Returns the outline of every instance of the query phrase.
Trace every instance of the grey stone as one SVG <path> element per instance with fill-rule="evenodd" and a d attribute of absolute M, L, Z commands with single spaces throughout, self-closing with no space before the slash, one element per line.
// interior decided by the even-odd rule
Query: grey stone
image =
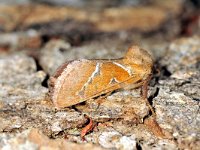
<path fill-rule="evenodd" d="M 45 78 L 46 74 L 42 71 L 37 71 L 36 65 L 34 60 L 33 59 L 22 54 L 20 55 L 11 55 L 0 59 L 0 68 L 1 72 L 0 77 L 0 87 L 1 85 L 0 94 L 0 102 L 2 106 L 0 108 L 2 109 L 6 109 L 7 107 L 22 108 L 23 108 L 26 102 L 31 102 L 29 101 L 35 102 L 38 100 L 44 99 L 45 96 L 48 91 L 48 89 L 42 86 L 42 82 Z"/>
<path fill-rule="evenodd" d="M 200 77 L 199 79 L 200 71 L 198 66 L 200 55 L 200 38 L 197 36 L 189 38 L 184 38 L 178 39 L 171 43 L 167 51 L 165 56 L 161 59 L 160 64 L 166 67 L 171 74 L 172 75 L 166 76 L 161 78 L 156 86 L 159 89 L 157 94 L 153 100 L 153 104 L 155 108 L 158 124 L 164 129 L 172 133 L 173 137 L 177 140 L 177 145 L 179 148 L 190 149 L 196 149 L 200 143 L 200 114 L 199 110 L 200 106 Z"/>
<path fill-rule="evenodd" d="M 165 57 L 163 57 L 161 61 L 162 65 L 166 66 L 168 70 L 172 73 L 184 69 L 192 68 L 196 68 L 195 64 L 197 64 L 200 60 L 199 61 L 200 53 L 200 38 L 199 36 L 195 36 L 191 38 L 184 38 L 178 39 L 171 43 L 168 48 L 166 52 Z"/>

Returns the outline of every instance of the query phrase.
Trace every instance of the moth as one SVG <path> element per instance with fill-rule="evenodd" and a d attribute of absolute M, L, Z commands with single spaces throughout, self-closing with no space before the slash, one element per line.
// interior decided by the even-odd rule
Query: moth
<path fill-rule="evenodd" d="M 147 88 L 148 82 L 152 73 L 153 61 L 151 55 L 145 50 L 137 46 L 131 46 L 128 50 L 124 57 L 117 59 L 95 59 L 91 60 L 87 59 L 83 59 L 70 61 L 63 64 L 58 68 L 54 75 L 50 77 L 49 82 L 50 95 L 55 107 L 60 108 L 69 107 L 99 96 L 113 91 L 119 89 L 131 89 L 135 88 L 142 87 L 142 92 L 145 99 L 147 96 Z"/>

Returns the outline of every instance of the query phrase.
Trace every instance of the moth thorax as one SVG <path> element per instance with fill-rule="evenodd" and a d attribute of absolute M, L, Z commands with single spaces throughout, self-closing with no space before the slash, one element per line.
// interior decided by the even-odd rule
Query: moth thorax
<path fill-rule="evenodd" d="M 126 54 L 125 58 L 131 61 L 133 61 L 134 64 L 143 65 L 147 66 L 145 65 L 147 65 L 151 67 L 153 65 L 153 61 L 151 56 L 146 50 L 142 49 L 141 49 L 137 46 L 133 46 L 129 48 L 127 53 Z"/>

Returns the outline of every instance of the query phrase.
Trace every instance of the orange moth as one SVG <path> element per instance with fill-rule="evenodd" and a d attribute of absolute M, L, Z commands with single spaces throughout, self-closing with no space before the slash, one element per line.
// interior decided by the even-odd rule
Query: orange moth
<path fill-rule="evenodd" d="M 152 69 L 153 63 L 151 55 L 147 51 L 136 46 L 131 46 L 123 58 L 115 59 L 93 59 L 95 60 L 83 59 L 70 61 L 61 65 L 53 76 L 50 77 L 49 81 L 49 85 L 51 98 L 54 104 L 58 108 L 62 108 L 71 106 L 96 97 L 113 91 L 119 89 L 131 89 L 135 88 L 142 87 L 142 92 L 145 100 L 147 96 L 147 88 L 148 82 L 152 73 Z"/>

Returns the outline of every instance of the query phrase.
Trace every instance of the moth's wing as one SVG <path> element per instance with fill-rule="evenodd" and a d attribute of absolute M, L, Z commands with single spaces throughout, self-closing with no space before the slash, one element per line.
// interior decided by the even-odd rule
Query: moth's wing
<path fill-rule="evenodd" d="M 99 73 L 94 76 L 93 76 L 92 80 L 90 80 L 85 88 L 84 93 L 84 94 L 86 97 L 90 97 L 97 94 L 108 90 L 108 93 L 110 90 L 114 90 L 118 88 L 119 88 L 118 85 L 118 83 L 120 83 L 122 79 L 119 77 L 127 78 L 129 75 L 123 70 L 112 63 L 110 62 L 105 62 L 100 65 L 100 68 Z M 117 84 L 113 84 L 113 79 Z"/>
<path fill-rule="evenodd" d="M 111 62 L 105 62 L 107 63 L 103 63 L 100 68 L 100 73 L 94 77 L 93 78 L 89 84 L 87 86 L 84 91 L 85 96 L 85 100 L 86 100 L 93 97 L 99 96 L 99 95 L 113 91 L 117 89 L 126 87 L 130 85 L 131 84 L 137 83 L 141 78 L 138 74 L 132 75 L 130 75 L 127 71 L 120 67 L 116 65 Z"/>
<path fill-rule="evenodd" d="M 133 76 L 134 75 L 130 75 L 127 71 L 111 62 L 97 63 L 99 62 L 86 60 L 85 61 L 81 60 L 83 61 L 75 61 L 67 65 L 67 68 L 63 70 L 63 71 L 57 79 L 56 82 L 54 89 L 53 97 L 53 101 L 56 107 L 61 108 L 71 106 L 89 99 L 100 95 L 117 89 L 122 88 L 126 85 L 131 84 L 138 81 L 141 78 L 137 75 Z"/>
<path fill-rule="evenodd" d="M 84 85 L 87 81 L 89 77 L 95 69 L 96 65 L 96 63 L 91 61 L 83 60 L 79 61 L 74 61 L 67 65 L 67 66 L 60 75 L 57 79 L 54 87 L 52 99 L 53 99 L 54 104 L 57 108 L 61 108 L 71 106 L 81 102 L 83 100 L 82 99 L 79 94 L 79 93 Z"/>
<path fill-rule="evenodd" d="M 56 83 L 57 79 L 68 65 L 69 64 L 73 61 L 69 61 L 62 64 L 62 65 L 58 67 L 55 73 L 51 76 L 50 77 L 48 81 L 49 92 L 51 97 L 51 99 L 54 93 Z"/>

